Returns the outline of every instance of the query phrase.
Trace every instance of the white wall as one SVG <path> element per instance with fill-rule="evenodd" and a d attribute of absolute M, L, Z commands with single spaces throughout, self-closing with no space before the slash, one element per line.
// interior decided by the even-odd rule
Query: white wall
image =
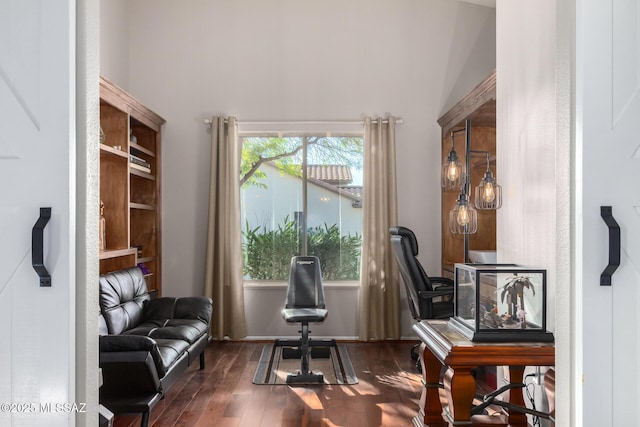
<path fill-rule="evenodd" d="M 556 173 L 555 42 L 555 32 L 546 25 L 543 32 L 538 30 L 541 22 L 553 21 L 555 1 L 541 1 L 520 2 L 516 5 L 500 6 L 497 13 L 497 70 L 500 74 L 497 80 L 497 153 L 497 175 L 503 188 L 505 202 L 497 214 L 497 249 L 498 263 L 519 263 L 547 269 L 549 292 L 548 310 L 548 325 L 553 329 L 554 294 L 556 259 Z M 516 54 L 522 50 L 529 52 L 526 56 Z"/>
<path fill-rule="evenodd" d="M 288 324 L 284 322 L 280 311 L 283 306 L 286 293 L 286 285 L 276 284 L 250 283 L 245 285 L 245 299 L 251 309 L 246 309 L 247 333 L 247 339 L 284 338 L 300 336 L 300 324 Z M 313 338 L 357 339 L 357 328 L 344 326 L 357 325 L 358 313 L 355 309 L 358 305 L 358 283 L 348 282 L 331 282 L 324 285 L 325 295 L 325 300 L 329 313 L 326 320 L 322 323 L 310 326 Z M 267 306 L 277 307 L 280 309 L 263 309 Z"/>
<path fill-rule="evenodd" d="M 215 114 L 234 115 L 241 120 L 316 120 L 357 119 L 364 115 L 392 114 L 404 118 L 404 124 L 397 126 L 399 221 L 415 230 L 421 244 L 421 261 L 428 271 L 440 272 L 440 195 L 439 180 L 440 130 L 435 120 L 495 68 L 495 9 L 447 0 L 371 0 L 302 2 L 296 0 L 248 1 L 194 0 L 186 3 L 169 0 L 130 0 L 129 5 L 129 92 L 167 119 L 163 142 L 163 285 L 165 295 L 202 294 L 203 287 L 209 163 L 209 133 L 201 121 Z M 403 303 L 404 318 L 403 334 L 410 334 L 410 321 Z M 110 61 L 127 61 L 116 54 Z M 103 28 L 102 37 L 108 37 L 109 32 Z"/>
<path fill-rule="evenodd" d="M 554 0 L 524 0 L 516 2 L 498 0 L 497 7 L 497 158 L 497 175 L 503 188 L 504 205 L 497 213 L 497 250 L 498 262 L 520 263 L 547 269 L 547 315 L 548 329 L 554 332 L 556 343 L 556 389 L 557 425 L 568 425 L 570 403 L 564 395 L 569 390 L 571 302 L 570 271 L 570 174 L 571 168 L 570 127 L 570 22 L 564 22 L 565 14 L 564 6 Z"/>
<path fill-rule="evenodd" d="M 129 90 L 129 0 L 100 0 L 100 73 L 114 83 L 126 90 Z"/>

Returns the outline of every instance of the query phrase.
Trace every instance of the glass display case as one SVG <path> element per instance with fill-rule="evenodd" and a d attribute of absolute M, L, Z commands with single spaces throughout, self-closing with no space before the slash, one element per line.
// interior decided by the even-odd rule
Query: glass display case
<path fill-rule="evenodd" d="M 495 342 L 532 341 L 553 342 L 553 334 L 546 330 L 546 270 L 513 264 L 455 264 L 455 301 L 455 310 L 450 322 L 453 327 L 472 341 Z"/>

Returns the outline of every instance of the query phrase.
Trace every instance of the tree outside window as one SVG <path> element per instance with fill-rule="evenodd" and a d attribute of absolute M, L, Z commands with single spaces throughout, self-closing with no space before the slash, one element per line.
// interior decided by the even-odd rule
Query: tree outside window
<path fill-rule="evenodd" d="M 298 135 L 294 136 L 241 136 L 243 145 L 241 169 L 243 238 L 243 270 L 246 280 L 288 280 L 291 257 L 297 255 L 314 255 L 320 258 L 324 280 L 359 280 L 362 227 L 362 188 L 363 140 L 361 136 L 339 136 Z"/>

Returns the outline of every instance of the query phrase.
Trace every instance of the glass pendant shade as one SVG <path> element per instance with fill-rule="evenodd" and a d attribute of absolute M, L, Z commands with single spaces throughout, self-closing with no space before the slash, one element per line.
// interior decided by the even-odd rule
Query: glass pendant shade
<path fill-rule="evenodd" d="M 454 234 L 474 234 L 477 230 L 478 223 L 476 210 L 469 202 L 465 194 L 461 193 L 454 208 L 450 211 L 449 220 L 450 231 Z"/>
<path fill-rule="evenodd" d="M 442 167 L 441 184 L 443 189 L 448 190 L 458 190 L 462 187 L 463 181 L 463 169 L 455 150 L 452 148 L 445 163 L 444 163 Z"/>
<path fill-rule="evenodd" d="M 502 203 L 502 190 L 501 186 L 497 184 L 490 170 L 488 168 L 483 179 L 475 189 L 475 208 L 483 210 L 495 210 L 500 208 Z"/>

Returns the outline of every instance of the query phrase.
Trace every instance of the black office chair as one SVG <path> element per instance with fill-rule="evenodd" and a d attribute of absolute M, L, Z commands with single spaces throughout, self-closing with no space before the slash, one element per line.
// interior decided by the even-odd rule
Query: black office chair
<path fill-rule="evenodd" d="M 391 242 L 402 280 L 405 286 L 410 310 L 413 318 L 417 321 L 425 319 L 445 319 L 453 316 L 454 312 L 453 296 L 454 292 L 454 284 L 452 280 L 444 277 L 430 277 L 426 274 L 417 257 L 418 253 L 418 243 L 413 231 L 403 226 L 395 226 L 390 228 Z M 416 350 L 419 344 L 411 350 L 412 359 L 417 360 L 418 356 Z"/>
<path fill-rule="evenodd" d="M 301 338 L 297 340 L 289 340 L 277 339 L 275 345 L 283 347 L 283 358 L 301 358 L 301 368 L 298 373 L 287 375 L 286 383 L 324 383 L 323 374 L 310 371 L 309 366 L 310 357 L 316 358 L 321 357 L 328 358 L 330 354 L 330 347 L 336 346 L 335 340 L 310 340 L 309 335 L 309 323 L 318 323 L 324 321 L 328 313 L 325 306 L 319 258 L 314 256 L 294 256 L 291 261 L 291 266 L 286 298 L 285 307 L 282 311 L 283 317 L 287 323 L 301 323 Z"/>

